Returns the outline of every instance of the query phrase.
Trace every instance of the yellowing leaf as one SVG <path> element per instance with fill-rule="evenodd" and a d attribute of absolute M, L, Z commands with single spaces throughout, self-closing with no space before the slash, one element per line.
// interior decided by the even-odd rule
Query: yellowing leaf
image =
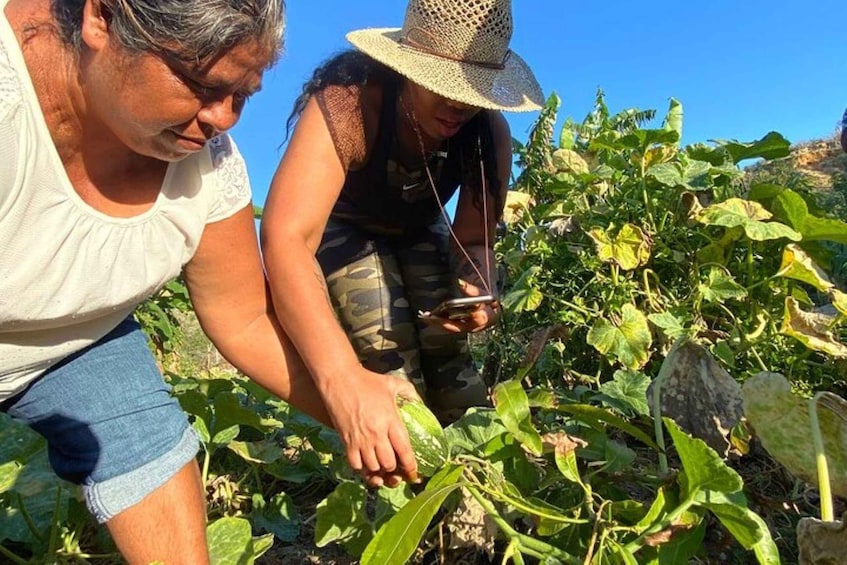
<path fill-rule="evenodd" d="M 530 194 L 518 191 L 511 190 L 506 193 L 506 200 L 503 213 L 503 221 L 508 224 L 513 224 L 520 220 L 525 212 L 535 204 L 534 200 Z"/>
<path fill-rule="evenodd" d="M 635 370 L 640 368 L 646 363 L 650 356 L 649 349 L 652 344 L 652 340 L 646 316 L 631 304 L 626 304 L 622 307 L 620 320 L 607 320 L 603 318 L 598 318 L 587 336 L 587 342 L 601 352 L 617 359 L 626 367 Z"/>
<path fill-rule="evenodd" d="M 710 206 L 701 212 L 697 218 L 699 222 L 708 225 L 722 226 L 727 228 L 742 227 L 749 238 L 758 241 L 786 238 L 796 242 L 803 238 L 800 234 L 786 225 L 778 222 L 763 222 L 773 215 L 757 202 L 734 198 Z"/>
<path fill-rule="evenodd" d="M 612 227 L 605 231 L 599 228 L 592 229 L 588 234 L 595 243 L 599 258 L 605 262 L 613 262 L 625 270 L 632 270 L 647 263 L 650 257 L 652 241 L 648 235 L 639 227 L 630 223 L 625 223 L 616 235 L 612 235 Z"/>
<path fill-rule="evenodd" d="M 792 393 L 790 384 L 782 374 L 762 372 L 748 379 L 743 386 L 744 410 L 746 416 L 766 450 L 793 474 L 806 481 L 817 484 L 816 459 L 813 444 L 808 400 Z M 832 393 L 828 402 L 821 399 L 818 404 L 819 424 L 830 475 L 830 482 L 833 492 L 840 496 L 847 496 L 847 402 Z"/>
<path fill-rule="evenodd" d="M 576 152 L 570 149 L 557 149 L 552 156 L 553 163 L 557 170 L 561 172 L 568 172 L 576 174 L 585 174 L 589 172 L 589 167 L 585 159 Z"/>
<path fill-rule="evenodd" d="M 797 301 L 792 297 L 787 297 L 785 301 L 785 310 L 781 332 L 797 339 L 810 349 L 822 352 L 840 358 L 847 358 L 847 347 L 836 339 L 831 329 L 834 319 L 823 314 L 805 312 L 801 310 Z"/>
<path fill-rule="evenodd" d="M 787 244 L 783 252 L 782 263 L 778 275 L 802 281 L 813 286 L 819 290 L 828 290 L 834 286 L 827 276 L 804 250 L 795 244 Z"/>
<path fill-rule="evenodd" d="M 844 293 L 835 288 L 831 288 L 829 292 L 832 301 L 832 305 L 836 308 L 837 311 L 844 315 L 847 315 L 847 294 Z"/>

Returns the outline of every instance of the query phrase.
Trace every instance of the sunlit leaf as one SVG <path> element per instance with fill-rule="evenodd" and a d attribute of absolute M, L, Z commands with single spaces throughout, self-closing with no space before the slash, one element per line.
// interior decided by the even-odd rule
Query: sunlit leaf
<path fill-rule="evenodd" d="M 798 280 L 808 284 L 820 290 L 826 291 L 834 286 L 824 271 L 820 269 L 811 257 L 801 248 L 795 244 L 787 244 L 783 251 L 782 262 L 778 274 L 781 276 Z"/>
<path fill-rule="evenodd" d="M 588 334 L 587 342 L 603 354 L 608 355 L 618 360 L 626 367 L 632 369 L 638 369 L 646 363 L 650 355 L 649 349 L 652 343 L 652 339 L 646 317 L 632 304 L 627 303 L 622 307 L 620 319 L 610 320 L 603 318 L 597 319 Z"/>
<path fill-rule="evenodd" d="M 723 303 L 727 300 L 734 299 L 741 299 L 747 297 L 747 290 L 735 281 L 731 275 L 722 269 L 714 267 L 709 270 L 709 276 L 707 282 L 698 284 L 698 290 L 702 297 L 708 302 Z"/>
<path fill-rule="evenodd" d="M 787 238 L 793 241 L 798 241 L 803 238 L 799 233 L 784 224 L 777 222 L 763 222 L 773 216 L 758 202 L 737 198 L 731 198 L 725 201 L 714 204 L 704 209 L 698 217 L 698 221 L 706 225 L 715 225 L 729 228 L 742 227 L 747 237 L 756 241 L 763 241 L 782 238 Z"/>
<path fill-rule="evenodd" d="M 230 565 L 235 564 L 251 565 L 254 561 L 255 556 L 253 548 L 252 528 L 249 521 L 243 518 L 225 517 L 215 521 L 206 527 L 210 561 L 211 565 Z"/>
<path fill-rule="evenodd" d="M 672 341 L 686 334 L 686 330 L 682 321 L 678 317 L 667 311 L 651 314 L 647 316 L 648 320 L 653 324 L 661 329 L 664 334 Z"/>
<path fill-rule="evenodd" d="M 272 463 L 284 455 L 284 453 L 278 442 L 268 439 L 252 442 L 231 441 L 227 444 L 227 448 L 239 455 L 243 459 L 252 463 L 263 464 L 267 464 Z"/>
<path fill-rule="evenodd" d="M 563 476 L 570 481 L 578 484 L 582 484 L 582 482 L 577 463 L 575 451 L 577 447 L 584 447 L 588 444 L 583 440 L 579 438 L 571 436 L 563 432 L 545 434 L 542 439 L 545 447 L 553 450 L 556 466 Z"/>
<path fill-rule="evenodd" d="M 605 396 L 615 401 L 613 406 L 624 409 L 623 412 L 644 415 L 649 415 L 649 409 L 647 401 L 647 390 L 650 384 L 650 378 L 641 371 L 619 370 L 614 373 L 613 380 L 601 384 L 599 390 Z"/>
<path fill-rule="evenodd" d="M 552 155 L 553 163 L 558 171 L 570 172 L 574 174 L 586 174 L 590 172 L 589 166 L 583 157 L 578 153 L 570 149 L 557 149 Z"/>
<path fill-rule="evenodd" d="M 510 380 L 497 385 L 491 395 L 497 412 L 506 428 L 531 452 L 536 455 L 540 455 L 542 447 L 540 435 L 533 425 L 527 396 L 520 381 Z"/>
<path fill-rule="evenodd" d="M 680 429 L 674 421 L 668 418 L 662 418 L 669 432 L 682 464 L 684 473 L 680 475 L 680 480 L 687 497 L 699 490 L 709 490 L 730 493 L 738 491 L 743 487 L 743 482 L 740 476 L 723 462 L 718 454 L 701 440 L 690 436 Z"/>
<path fill-rule="evenodd" d="M 405 565 L 414 552 L 431 520 L 449 494 L 462 486 L 462 483 L 456 483 L 429 490 L 425 490 L 399 510 L 396 515 L 381 527 L 363 552 L 361 560 L 361 565 Z"/>
<path fill-rule="evenodd" d="M 373 529 L 367 518 L 366 508 L 367 490 L 363 483 L 346 481 L 339 484 L 334 491 L 317 505 L 317 517 L 314 538 L 316 547 L 323 547 L 331 543 L 342 543 L 353 555 L 360 555 L 373 536 Z"/>
<path fill-rule="evenodd" d="M 605 262 L 613 262 L 625 270 L 632 270 L 644 264 L 649 260 L 652 246 L 652 242 L 648 235 L 639 227 L 633 224 L 625 223 L 617 233 L 613 235 L 612 228 L 604 231 L 598 228 L 590 230 L 588 234 L 595 243 L 599 258 Z"/>
<path fill-rule="evenodd" d="M 724 493 L 711 491 L 700 491 L 695 497 L 696 503 L 710 510 L 743 547 L 750 549 L 764 537 L 767 528 L 762 528 L 760 522 L 752 518 L 755 514 L 747 508 L 743 494 L 737 493 L 733 496 L 728 496 Z"/>
<path fill-rule="evenodd" d="M 506 194 L 506 199 L 503 214 L 503 221 L 508 224 L 512 224 L 517 222 L 521 219 L 528 209 L 534 205 L 534 201 L 531 195 L 527 193 L 514 190 L 509 190 Z"/>
<path fill-rule="evenodd" d="M 681 103 L 674 98 L 671 98 L 669 104 L 669 108 L 663 123 L 663 128 L 676 132 L 680 138 L 682 137 L 683 115 L 683 108 Z"/>
<path fill-rule="evenodd" d="M 783 321 L 780 331 L 784 334 L 793 337 L 810 349 L 822 352 L 840 358 L 847 358 L 847 347 L 838 340 L 833 330 L 834 319 L 824 314 L 806 312 L 801 309 L 796 299 L 790 296 L 785 298 L 785 307 Z"/>
<path fill-rule="evenodd" d="M 738 163 L 744 160 L 756 158 L 773 159 L 789 156 L 790 150 L 790 142 L 777 132 L 769 132 L 766 136 L 756 141 L 744 143 L 733 140 L 729 141 L 715 140 L 716 142 L 721 144 L 730 154 L 734 163 Z"/>
<path fill-rule="evenodd" d="M 766 450 L 793 474 L 807 482 L 817 485 L 817 470 L 813 444 L 808 400 L 792 393 L 790 384 L 781 374 L 762 372 L 746 380 L 743 386 L 744 411 L 757 436 Z M 839 496 L 847 496 L 847 408 L 847 403 L 842 402 L 819 403 L 818 409 L 819 423 L 829 470 L 832 491 Z"/>

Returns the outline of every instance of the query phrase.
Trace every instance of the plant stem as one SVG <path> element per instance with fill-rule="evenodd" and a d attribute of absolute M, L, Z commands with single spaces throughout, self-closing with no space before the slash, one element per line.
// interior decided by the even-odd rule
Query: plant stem
<path fill-rule="evenodd" d="M 41 532 L 39 532 L 34 522 L 29 514 L 26 509 L 22 496 L 18 493 L 16 493 L 16 497 L 19 508 L 21 512 L 21 515 L 25 522 L 28 528 L 37 540 L 42 541 L 45 539 Z"/>
<path fill-rule="evenodd" d="M 202 485 L 205 491 L 208 478 L 208 474 L 210 462 L 210 453 L 208 447 L 208 445 L 204 445 L 204 459 L 201 478 L 202 482 Z"/>
<path fill-rule="evenodd" d="M 659 532 L 671 525 L 694 503 L 694 497 L 695 491 L 679 506 L 669 513 L 666 518 L 653 524 L 653 525 L 644 531 L 636 538 L 624 546 L 624 549 L 631 553 L 635 553 L 642 547 L 644 539 L 649 536 Z"/>
<path fill-rule="evenodd" d="M 809 410 L 816 460 L 818 480 L 818 484 L 821 502 L 821 520 L 829 522 L 834 522 L 834 516 L 833 501 L 830 483 L 830 479 L 818 414 L 818 399 L 826 392 L 818 392 L 813 398 L 809 400 Z"/>
<path fill-rule="evenodd" d="M 50 533 L 47 555 L 55 555 L 58 549 L 57 544 L 58 540 L 59 526 L 60 521 L 59 518 L 59 512 L 61 505 L 61 497 L 62 491 L 61 487 L 57 487 L 56 502 L 53 515 L 53 522 Z"/>
<path fill-rule="evenodd" d="M 574 557 L 560 549 L 547 543 L 516 531 L 502 518 L 494 507 L 493 504 L 482 496 L 475 486 L 468 485 L 464 487 L 470 494 L 475 499 L 509 539 L 518 543 L 524 552 L 538 558 L 553 557 L 568 565 L 578 565 L 579 563 Z"/>

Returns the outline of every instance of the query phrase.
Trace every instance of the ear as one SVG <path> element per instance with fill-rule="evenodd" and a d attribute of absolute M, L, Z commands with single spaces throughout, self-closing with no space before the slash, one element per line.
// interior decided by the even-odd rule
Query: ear
<path fill-rule="evenodd" d="M 108 18 L 109 8 L 103 5 L 102 0 L 86 0 L 84 5 L 81 26 L 81 36 L 84 44 L 91 49 L 96 50 L 102 49 L 108 42 L 109 36 L 109 31 Z"/>

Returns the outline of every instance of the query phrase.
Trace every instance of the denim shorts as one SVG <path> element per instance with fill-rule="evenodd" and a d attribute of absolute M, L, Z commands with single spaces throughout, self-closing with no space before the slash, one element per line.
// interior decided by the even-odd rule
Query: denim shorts
<path fill-rule="evenodd" d="M 88 508 L 99 522 L 103 523 L 135 504 L 166 482 L 197 454 L 198 440 L 178 402 L 173 398 L 148 348 L 145 337 L 135 319 L 128 318 L 100 340 L 58 363 L 21 393 L 3 403 L 3 408 L 12 417 L 27 424 L 47 440 L 49 459 L 54 471 L 63 479 L 81 485 Z"/>

